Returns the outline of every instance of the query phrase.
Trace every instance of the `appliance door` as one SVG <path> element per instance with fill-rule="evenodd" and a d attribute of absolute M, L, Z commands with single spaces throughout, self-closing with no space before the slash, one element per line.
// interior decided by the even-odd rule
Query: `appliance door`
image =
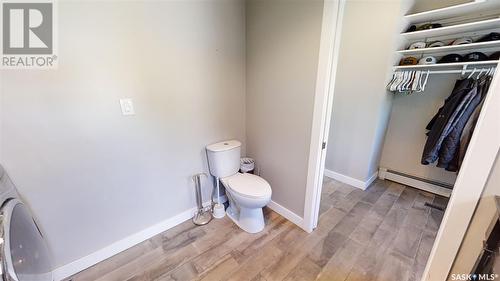
<path fill-rule="evenodd" d="M 3 206 L 0 212 L 0 237 L 2 277 L 6 281 L 53 281 L 51 258 L 48 248 L 44 239 L 28 209 L 22 202 L 17 199 L 12 199 Z"/>

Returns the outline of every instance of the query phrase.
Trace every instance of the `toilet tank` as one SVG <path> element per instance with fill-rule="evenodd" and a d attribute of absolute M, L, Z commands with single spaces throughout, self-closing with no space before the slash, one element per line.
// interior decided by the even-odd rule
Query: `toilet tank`
<path fill-rule="evenodd" d="M 222 178 L 230 176 L 235 174 L 239 171 L 240 167 L 241 146 L 241 142 L 234 140 L 230 140 L 212 144 L 206 147 L 209 166 L 210 174 L 218 178 Z"/>

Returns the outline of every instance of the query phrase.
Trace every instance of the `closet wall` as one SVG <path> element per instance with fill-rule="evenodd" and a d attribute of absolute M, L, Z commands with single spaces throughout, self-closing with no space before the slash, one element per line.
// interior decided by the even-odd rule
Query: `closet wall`
<path fill-rule="evenodd" d="M 383 147 L 380 163 L 380 167 L 389 167 L 393 170 L 419 177 L 436 181 L 440 181 L 449 184 L 454 184 L 456 177 L 456 173 L 446 171 L 433 165 L 424 165 L 420 164 L 423 148 L 427 139 L 425 127 L 443 103 L 445 98 L 452 92 L 455 80 L 460 76 L 455 74 L 453 75 L 442 75 L 430 77 L 425 93 L 406 96 L 397 94 L 394 95 L 390 119 Z"/>
<path fill-rule="evenodd" d="M 335 87 L 332 116 L 325 167 L 325 175 L 341 180 L 362 188 L 369 184 L 370 180 L 375 179 L 383 140 L 386 129 L 390 111 L 392 96 L 386 92 L 385 86 L 391 76 L 392 66 L 398 61 L 395 52 L 399 47 L 397 35 L 403 28 L 402 17 L 411 5 L 413 1 L 347 1 L 343 21 L 338 69 Z"/>
<path fill-rule="evenodd" d="M 255 158 L 260 173 L 270 184 L 273 190 L 272 202 L 282 206 L 298 218 L 303 217 L 313 110 L 319 54 L 323 8 L 323 1 L 248 0 L 246 6 L 246 105 L 247 151 L 249 156 Z"/>

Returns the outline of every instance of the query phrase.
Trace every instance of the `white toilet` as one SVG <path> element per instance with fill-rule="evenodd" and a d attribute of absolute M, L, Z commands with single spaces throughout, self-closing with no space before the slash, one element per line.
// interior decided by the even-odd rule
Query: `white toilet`
<path fill-rule="evenodd" d="M 244 173 L 239 173 L 240 164 L 241 142 L 234 140 L 230 140 L 209 145 L 206 147 L 210 172 L 213 176 L 220 180 L 226 189 L 229 199 L 230 204 L 226 213 L 240 228 L 249 233 L 256 233 L 262 231 L 265 226 L 262 208 L 270 202 L 272 193 L 271 187 L 267 181 L 260 177 L 252 174 Z"/>

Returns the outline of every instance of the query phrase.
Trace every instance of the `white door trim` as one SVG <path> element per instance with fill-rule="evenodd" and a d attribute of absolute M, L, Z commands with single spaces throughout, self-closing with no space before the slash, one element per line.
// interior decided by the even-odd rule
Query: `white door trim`
<path fill-rule="evenodd" d="M 306 190 L 305 198 L 304 217 L 304 221 L 303 228 L 310 233 L 317 225 L 326 153 L 326 147 L 322 149 L 323 143 L 327 144 L 333 100 L 333 88 L 334 88 L 340 45 L 342 19 L 346 0 L 325 0 L 324 5 L 320 46 L 318 69 L 315 94 L 312 126 Z"/>
<path fill-rule="evenodd" d="M 500 71 L 497 71 L 484 104 L 472 138 L 458 176 L 434 244 L 421 281 L 447 280 L 449 274 L 476 207 L 488 178 L 500 147 Z"/>

